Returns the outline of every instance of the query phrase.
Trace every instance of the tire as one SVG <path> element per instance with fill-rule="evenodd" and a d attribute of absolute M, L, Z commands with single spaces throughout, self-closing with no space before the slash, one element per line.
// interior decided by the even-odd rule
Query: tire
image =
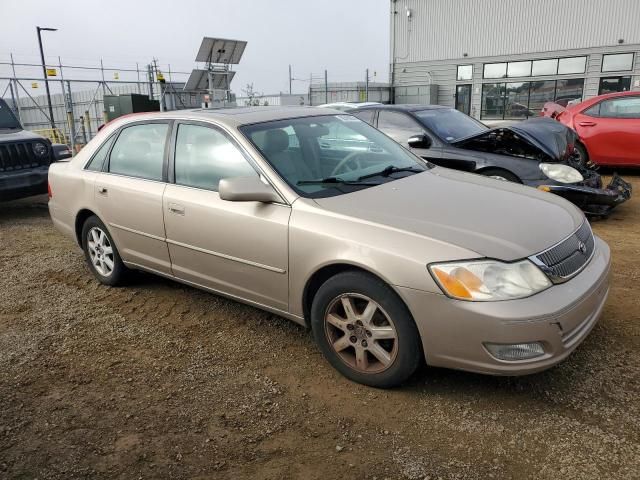
<path fill-rule="evenodd" d="M 326 359 L 344 376 L 356 382 L 378 388 L 389 388 L 399 385 L 412 375 L 423 358 L 420 337 L 413 318 L 405 304 L 389 286 L 372 275 L 357 270 L 338 274 L 325 282 L 318 290 L 313 300 L 311 310 L 311 325 L 315 340 Z M 347 308 L 353 313 L 347 314 Z"/>
<path fill-rule="evenodd" d="M 575 143 L 576 156 L 576 162 L 584 167 L 589 167 L 589 155 L 587 151 L 585 146 L 580 143 Z"/>
<path fill-rule="evenodd" d="M 97 216 L 90 216 L 83 225 L 82 232 L 82 245 L 89 268 L 95 277 L 102 283 L 106 285 L 113 286 L 122 285 L 129 270 L 123 264 L 114 242 L 110 234 L 105 226 Z"/>
<path fill-rule="evenodd" d="M 490 177 L 495 179 L 517 183 L 522 183 L 519 177 L 509 171 L 497 168 L 489 168 L 478 173 L 484 176 Z"/>

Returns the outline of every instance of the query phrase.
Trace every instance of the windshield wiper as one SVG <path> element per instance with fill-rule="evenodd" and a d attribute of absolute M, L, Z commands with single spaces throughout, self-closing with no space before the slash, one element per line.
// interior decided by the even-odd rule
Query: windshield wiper
<path fill-rule="evenodd" d="M 313 185 L 330 184 L 351 185 L 370 186 L 374 186 L 379 185 L 379 183 L 369 182 L 361 182 L 360 178 L 354 181 L 344 180 L 338 177 L 328 177 L 321 179 L 301 180 L 296 183 L 298 185 Z"/>
<path fill-rule="evenodd" d="M 392 165 L 386 167 L 381 171 L 368 174 L 358 177 L 358 180 L 361 180 L 374 177 L 379 176 L 387 177 L 394 173 L 399 172 L 409 172 L 420 173 L 426 170 L 416 167 L 397 167 Z"/>

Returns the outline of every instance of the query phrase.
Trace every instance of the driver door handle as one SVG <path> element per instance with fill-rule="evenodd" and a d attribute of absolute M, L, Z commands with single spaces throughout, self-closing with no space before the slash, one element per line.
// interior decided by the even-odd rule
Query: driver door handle
<path fill-rule="evenodd" d="M 168 207 L 169 212 L 180 215 L 184 215 L 185 214 L 185 210 L 184 206 L 174 203 L 170 203 L 169 202 Z"/>
<path fill-rule="evenodd" d="M 584 127 L 596 126 L 597 124 L 596 122 L 588 121 L 582 121 L 577 124 Z"/>

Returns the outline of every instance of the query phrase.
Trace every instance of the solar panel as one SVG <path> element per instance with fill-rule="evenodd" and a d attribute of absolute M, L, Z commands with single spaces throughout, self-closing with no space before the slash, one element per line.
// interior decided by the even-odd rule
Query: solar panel
<path fill-rule="evenodd" d="M 198 69 L 193 69 L 184 87 L 184 90 L 195 91 L 206 91 L 209 89 L 208 78 L 208 70 Z M 230 84 L 236 72 L 232 71 L 226 72 L 212 72 L 212 79 L 213 89 L 226 90 Z"/>
<path fill-rule="evenodd" d="M 196 62 L 202 62 L 224 64 L 238 64 L 247 45 L 246 41 L 223 39 L 208 37 L 204 37 L 196 57 Z"/>

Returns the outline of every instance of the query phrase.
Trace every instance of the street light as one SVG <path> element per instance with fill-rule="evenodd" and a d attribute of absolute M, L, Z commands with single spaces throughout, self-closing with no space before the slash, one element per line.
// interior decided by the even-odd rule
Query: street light
<path fill-rule="evenodd" d="M 36 26 L 42 65 L 44 78 L 47 97 L 48 102 L 48 106 L 50 117 L 51 127 L 55 130 L 55 125 L 52 105 L 48 80 L 45 61 L 42 42 L 41 35 L 41 31 L 57 31 L 57 29 L 55 28 L 42 27 Z"/>

